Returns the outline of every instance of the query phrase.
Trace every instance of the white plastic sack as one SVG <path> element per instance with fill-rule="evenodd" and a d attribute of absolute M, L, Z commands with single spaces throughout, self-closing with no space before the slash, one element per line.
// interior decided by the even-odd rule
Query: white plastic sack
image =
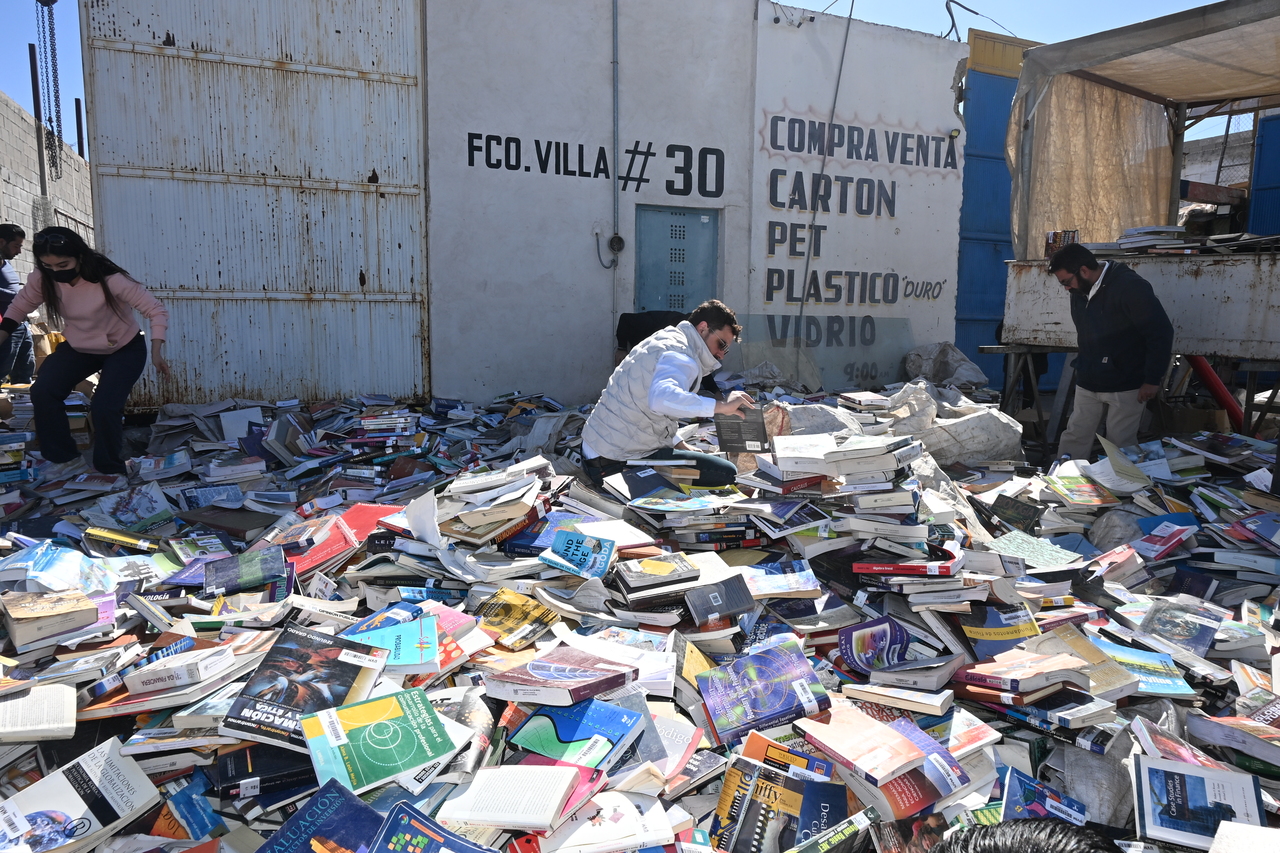
<path fill-rule="evenodd" d="M 908 377 L 925 379 L 939 385 L 952 385 L 979 388 L 988 385 L 988 377 L 951 342 L 945 341 L 915 348 L 907 353 L 904 359 L 905 372 Z"/>

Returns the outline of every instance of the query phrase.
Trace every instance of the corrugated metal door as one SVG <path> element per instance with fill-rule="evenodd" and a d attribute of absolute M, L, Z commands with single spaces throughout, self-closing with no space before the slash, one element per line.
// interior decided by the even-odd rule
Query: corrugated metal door
<path fill-rule="evenodd" d="M 169 350 L 177 377 L 163 389 L 149 370 L 130 403 L 141 407 L 171 400 L 201 401 L 229 396 L 318 399 L 364 391 L 410 396 L 427 390 L 423 18 L 419 0 L 262 0 L 199 4 L 176 0 L 96 0 L 81 5 L 97 246 L 147 284 L 168 306 L 172 316 Z"/>
<path fill-rule="evenodd" d="M 690 311 L 705 300 L 716 297 L 718 246 L 718 210 L 639 205 L 636 214 L 636 311 Z"/>
<path fill-rule="evenodd" d="M 1271 235 L 1280 233 L 1280 115 L 1273 115 L 1261 119 L 1258 123 L 1250 204 L 1250 210 L 1248 230 L 1252 233 L 1260 235 Z"/>

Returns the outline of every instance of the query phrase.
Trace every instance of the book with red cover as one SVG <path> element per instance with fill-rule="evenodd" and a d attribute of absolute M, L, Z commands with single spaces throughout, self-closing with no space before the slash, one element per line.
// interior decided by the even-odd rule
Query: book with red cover
<path fill-rule="evenodd" d="M 1148 561 L 1157 561 L 1162 559 L 1172 552 L 1186 539 L 1195 533 L 1196 528 L 1191 526 L 1179 526 L 1167 521 L 1158 526 L 1150 533 L 1131 543 L 1132 547 Z"/>
<path fill-rule="evenodd" d="M 378 528 L 380 520 L 403 510 L 404 506 L 363 503 L 356 503 L 341 513 L 340 517 L 346 524 L 357 541 L 362 543 Z"/>

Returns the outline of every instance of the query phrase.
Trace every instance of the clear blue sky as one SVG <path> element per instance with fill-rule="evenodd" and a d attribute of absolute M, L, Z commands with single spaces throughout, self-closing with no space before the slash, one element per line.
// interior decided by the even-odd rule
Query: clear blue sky
<path fill-rule="evenodd" d="M 1023 0 L 965 0 L 965 5 L 1003 25 L 952 6 L 963 39 L 970 27 L 999 32 L 1006 28 L 1019 38 L 1045 42 L 1062 41 L 1207 4 L 1190 0 L 1079 0 L 1061 5 Z M 30 112 L 32 103 L 27 44 L 36 41 L 36 0 L 0 0 L 0 18 L 9 34 L 0 53 L 0 89 Z M 80 53 L 79 12 L 75 0 L 59 0 L 54 7 L 58 40 L 64 135 L 74 147 L 73 98 L 83 96 L 83 76 Z M 949 29 L 951 22 L 947 14 L 945 0 L 855 0 L 855 18 L 941 35 Z M 1196 136 L 1221 134 L 1222 123 L 1203 122 L 1196 130 Z M 838 0 L 827 9 L 830 14 L 847 15 L 850 7 L 850 0 Z M 829 3 L 818 0 L 796 4 L 819 11 L 827 7 Z"/>

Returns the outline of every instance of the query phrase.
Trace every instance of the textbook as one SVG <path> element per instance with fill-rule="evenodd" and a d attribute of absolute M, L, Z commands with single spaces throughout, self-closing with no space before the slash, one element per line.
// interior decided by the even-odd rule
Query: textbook
<path fill-rule="evenodd" d="M 878 787 L 924 764 L 927 756 L 916 744 L 884 723 L 868 715 L 845 698 L 832 703 L 830 722 L 821 722 L 807 718 L 795 720 L 794 726 L 804 733 L 805 738 L 832 760 Z"/>
<path fill-rule="evenodd" d="M 888 666 L 894 666 L 906 662 L 908 649 L 912 639 L 906 627 L 891 616 L 885 616 L 878 619 L 842 628 L 839 632 L 839 650 L 845 666 L 852 670 L 865 675 Z"/>
<path fill-rule="evenodd" d="M 560 617 L 552 610 L 530 597 L 503 587 L 475 608 L 474 615 L 480 620 L 479 628 L 494 637 L 498 644 L 513 651 L 525 648 L 545 633 Z"/>
<path fill-rule="evenodd" d="M 384 824 L 383 815 L 368 805 L 334 779 L 324 784 L 316 794 L 306 801 L 304 808 L 299 808 L 258 849 L 256 853 L 357 853 L 370 850 L 368 846 Z"/>
<path fill-rule="evenodd" d="M 487 675 L 484 682 L 487 695 L 495 699 L 560 706 L 568 706 L 633 682 L 639 673 L 636 667 L 607 660 L 569 646 L 558 646 L 540 657 L 508 670 Z"/>
<path fill-rule="evenodd" d="M 1026 604 L 985 604 L 973 603 L 969 612 L 955 615 L 962 631 L 971 644 L 974 656 L 980 661 L 1012 649 L 1027 638 L 1038 636 L 1041 632 L 1031 611 Z"/>
<path fill-rule="evenodd" d="M 497 853 L 493 849 L 472 842 L 448 829 L 409 803 L 401 800 L 392 807 L 376 836 L 368 846 L 369 853 L 456 853 Z"/>
<path fill-rule="evenodd" d="M 715 737 L 721 743 L 736 741 L 753 729 L 767 728 L 818 714 L 831 706 L 831 699 L 801 649 L 796 637 L 790 633 L 774 637 L 756 651 L 725 665 L 696 674 L 696 683 L 706 707 Z"/>
<path fill-rule="evenodd" d="M 1219 824 L 1224 821 L 1260 826 L 1267 824 L 1258 777 L 1249 774 L 1225 771 L 1137 754 L 1133 756 L 1132 780 L 1138 836 L 1156 841 L 1166 841 L 1203 850 L 1210 849 Z"/>
<path fill-rule="evenodd" d="M 300 787 L 314 788 L 317 784 L 314 767 L 308 755 L 271 745 L 241 741 L 218 749 L 216 763 L 212 770 L 218 795 L 223 799 L 235 799 L 281 792 Z"/>
<path fill-rule="evenodd" d="M 305 752 L 307 747 L 299 722 L 303 715 L 361 700 L 367 697 L 388 656 L 388 651 L 350 640 L 327 635 L 289 623 L 280 633 L 219 726 L 220 733 Z"/>
<path fill-rule="evenodd" d="M 283 580 L 289 572 L 283 550 L 278 545 L 204 563 L 204 595 L 230 594 L 262 586 L 275 581 Z"/>
<path fill-rule="evenodd" d="M 726 453 L 755 453 L 766 452 L 771 448 L 762 408 L 750 408 L 742 407 L 733 415 L 715 415 L 713 421 L 716 427 L 716 434 L 719 451 Z"/>
<path fill-rule="evenodd" d="M 0 819 L 10 843 L 18 849 L 71 852 L 93 848 L 162 800 L 160 793 L 133 759 L 120 753 L 121 743 L 113 737 L 63 767 L 15 793 L 0 803 Z"/>
<path fill-rule="evenodd" d="M 440 671 L 438 644 L 439 633 L 436 616 L 426 615 L 413 620 L 361 632 L 355 635 L 360 641 L 388 652 L 384 668 L 385 673 L 395 675 L 436 673 Z"/>
<path fill-rule="evenodd" d="M 641 732 L 641 714 L 595 699 L 588 699 L 568 707 L 540 706 L 508 737 L 511 743 L 521 748 L 558 760 L 603 770 L 607 773 Z"/>
<path fill-rule="evenodd" d="M 439 717 L 422 690 L 405 690 L 390 695 L 348 704 L 338 708 L 327 708 L 301 718 L 301 728 L 318 780 L 322 783 L 334 778 L 357 795 L 394 779 L 410 790 L 421 790 L 447 763 L 462 745 L 451 738 L 447 725 L 463 731 L 468 740 L 472 733 L 466 727 Z"/>

